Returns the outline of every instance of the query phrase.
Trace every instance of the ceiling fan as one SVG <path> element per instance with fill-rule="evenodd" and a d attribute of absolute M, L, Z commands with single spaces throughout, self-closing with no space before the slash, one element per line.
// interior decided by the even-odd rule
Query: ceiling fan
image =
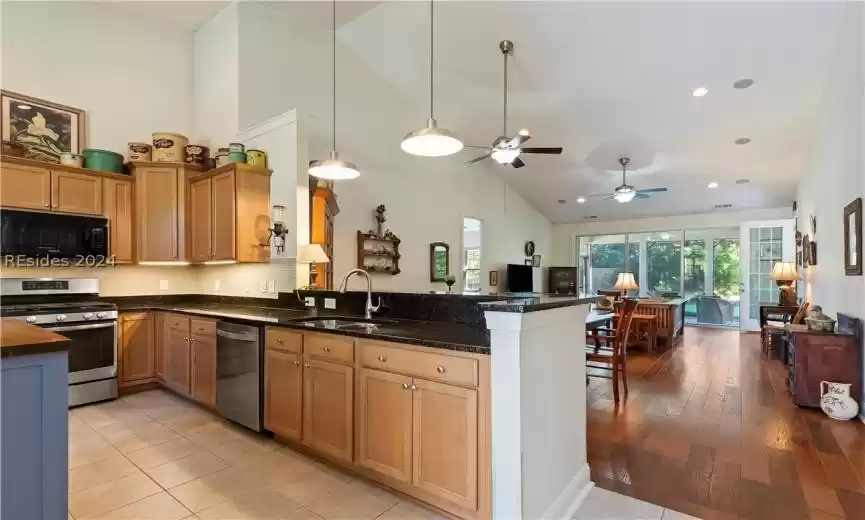
<path fill-rule="evenodd" d="M 637 190 L 626 183 L 626 168 L 630 161 L 629 157 L 620 157 L 618 161 L 622 168 L 622 184 L 616 188 L 613 193 L 609 193 L 590 195 L 587 198 L 602 197 L 609 199 L 614 199 L 620 203 L 625 203 L 630 201 L 635 198 L 640 199 L 646 199 L 650 197 L 649 193 L 657 193 L 669 191 L 664 187 Z"/>
<path fill-rule="evenodd" d="M 511 138 L 507 137 L 508 82 L 507 81 L 508 59 L 514 52 L 514 44 L 508 40 L 500 42 L 499 47 L 504 57 L 504 112 L 503 135 L 496 138 L 491 147 L 468 146 L 472 148 L 479 148 L 487 150 L 485 154 L 463 163 L 468 166 L 489 158 L 503 166 L 511 166 L 515 168 L 520 168 L 526 165 L 519 156 L 526 153 L 537 154 L 562 154 L 562 147 L 522 147 L 522 144 L 531 138 L 529 131 L 525 129 L 520 130 L 517 135 Z"/>

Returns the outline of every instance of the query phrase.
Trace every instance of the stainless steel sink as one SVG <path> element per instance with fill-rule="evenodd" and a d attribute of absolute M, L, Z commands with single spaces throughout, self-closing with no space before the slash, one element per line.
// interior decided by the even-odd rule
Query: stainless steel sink
<path fill-rule="evenodd" d="M 379 326 L 396 323 L 388 320 L 380 320 L 382 322 L 364 321 L 353 319 L 331 318 L 318 318 L 314 319 L 304 320 L 304 323 L 311 327 L 321 328 L 335 330 L 344 330 L 366 332 L 373 332 L 378 330 Z"/>

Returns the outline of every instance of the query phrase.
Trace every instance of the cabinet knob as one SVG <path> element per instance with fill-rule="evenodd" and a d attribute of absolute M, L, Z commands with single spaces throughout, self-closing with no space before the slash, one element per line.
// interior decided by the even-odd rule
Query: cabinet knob
<path fill-rule="evenodd" d="M 413 383 L 410 387 L 411 390 L 413 391 L 417 390 L 417 386 L 414 384 Z"/>
<path fill-rule="evenodd" d="M 406 390 L 410 388 L 410 385 L 407 383 L 405 383 L 401 386 Z"/>
<path fill-rule="evenodd" d="M 308 364 L 304 364 L 305 369 L 306 368 L 310 368 L 310 364 L 306 363 Z"/>
<path fill-rule="evenodd" d="M 276 343 L 281 345 L 284 344 L 284 340 L 281 338 L 276 338 Z"/>
<path fill-rule="evenodd" d="M 44 207 L 49 208 L 52 206 L 48 203 L 46 203 L 45 202 Z"/>
<path fill-rule="evenodd" d="M 184 341 L 188 342 L 191 340 L 189 339 L 191 338 L 187 337 L 182 338 L 184 339 Z"/>
<path fill-rule="evenodd" d="M 294 361 L 294 364 L 297 366 L 301 365 L 301 362 L 299 361 Z"/>
<path fill-rule="evenodd" d="M 446 370 L 445 369 L 442 365 L 438 365 L 436 369 L 438 373 L 445 373 Z"/>
<path fill-rule="evenodd" d="M 377 357 L 378 361 L 383 363 L 387 361 L 387 357 L 382 355 L 380 355 Z"/>
<path fill-rule="evenodd" d="M 330 347 L 326 346 L 324 346 L 323 349 L 324 352 L 329 352 L 331 351 Z"/>

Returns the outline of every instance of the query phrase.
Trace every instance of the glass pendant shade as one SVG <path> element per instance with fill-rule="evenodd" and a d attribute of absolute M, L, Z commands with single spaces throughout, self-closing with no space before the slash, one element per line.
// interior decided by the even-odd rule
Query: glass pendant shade
<path fill-rule="evenodd" d="M 620 203 L 625 203 L 631 201 L 635 197 L 636 193 L 633 188 L 628 187 L 617 191 L 613 196 L 614 199 Z"/>
<path fill-rule="evenodd" d="M 330 158 L 323 160 L 317 160 L 312 162 L 308 170 L 308 174 L 322 179 L 331 180 L 344 180 L 353 179 L 359 177 L 360 173 L 356 166 L 350 162 L 339 159 L 337 152 L 335 150 L 330 152 Z"/>
<path fill-rule="evenodd" d="M 520 154 L 521 150 L 518 148 L 507 148 L 503 149 L 499 149 L 493 150 L 491 154 L 491 158 L 500 164 L 511 164 Z"/>
<path fill-rule="evenodd" d="M 463 144 L 460 140 L 453 136 L 451 132 L 445 129 L 438 128 L 435 118 L 429 118 L 425 128 L 407 134 L 401 144 L 401 148 L 406 152 L 413 155 L 430 157 L 434 157 L 451 155 L 458 152 L 463 148 Z"/>

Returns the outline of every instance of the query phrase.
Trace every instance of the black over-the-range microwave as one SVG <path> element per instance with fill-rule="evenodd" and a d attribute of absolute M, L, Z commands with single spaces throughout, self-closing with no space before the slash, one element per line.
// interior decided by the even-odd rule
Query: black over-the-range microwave
<path fill-rule="evenodd" d="M 108 226 L 107 219 L 98 217 L 55 213 L 49 213 L 2 209 L 0 215 L 2 222 L 2 237 L 0 237 L 0 253 L 3 257 L 50 258 L 104 257 L 108 256 Z"/>

